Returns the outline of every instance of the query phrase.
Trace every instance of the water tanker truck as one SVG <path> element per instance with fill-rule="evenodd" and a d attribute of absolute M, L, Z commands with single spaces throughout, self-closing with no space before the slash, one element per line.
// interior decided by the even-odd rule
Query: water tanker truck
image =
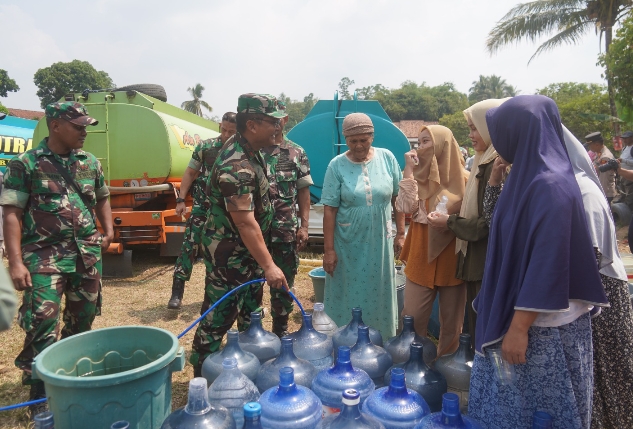
<path fill-rule="evenodd" d="M 125 277 L 132 276 L 132 247 L 139 245 L 160 246 L 160 256 L 174 256 L 179 254 L 185 230 L 185 219 L 175 215 L 176 198 L 183 174 L 190 160 L 194 148 L 199 141 L 218 136 L 219 124 L 185 111 L 139 91 L 149 85 L 145 85 L 136 90 L 129 86 L 126 90 L 90 91 L 67 94 L 62 101 L 76 101 L 86 105 L 91 116 L 99 121 L 98 125 L 89 127 L 84 149 L 97 157 L 102 165 L 106 181 L 111 193 L 110 199 L 115 237 L 110 247 L 104 254 L 103 269 L 104 276 Z M 36 126 L 32 141 L 38 142 L 49 134 L 43 118 Z M 187 198 L 187 214 L 191 210 L 192 200 L 190 194 Z"/>

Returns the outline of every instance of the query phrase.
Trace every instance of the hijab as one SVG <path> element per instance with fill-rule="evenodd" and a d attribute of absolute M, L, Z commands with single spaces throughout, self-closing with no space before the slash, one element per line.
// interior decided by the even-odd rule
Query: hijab
<path fill-rule="evenodd" d="M 491 138 L 499 155 L 513 166 L 495 208 L 490 231 L 482 288 L 474 303 L 478 316 L 476 331 L 476 352 L 483 354 L 483 347 L 496 342 L 506 334 L 516 310 L 547 312 L 560 312 L 569 309 L 569 300 L 577 300 L 590 304 L 603 306 L 608 305 L 601 281 L 584 210 L 582 197 L 565 146 L 560 118 L 556 104 L 549 98 L 538 95 L 526 95 L 515 97 L 487 112 L 486 117 Z"/>
<path fill-rule="evenodd" d="M 474 157 L 465 191 L 464 197 L 460 211 L 459 216 L 466 219 L 479 217 L 479 207 L 477 199 L 479 180 L 477 176 L 479 172 L 479 165 L 485 165 L 495 160 L 498 155 L 492 144 L 485 117 L 487 110 L 498 106 L 510 98 L 504 99 L 490 99 L 481 101 L 475 104 L 463 111 L 465 118 L 473 123 L 483 140 L 486 146 L 486 150 L 482 152 L 476 151 Z M 468 242 L 457 238 L 456 245 L 456 253 L 462 252 L 465 257 L 467 252 Z"/>
<path fill-rule="evenodd" d="M 456 212 L 462 201 L 465 189 L 464 176 L 464 170 L 460 161 L 463 157 L 460 151 L 459 146 L 450 129 L 440 125 L 430 125 L 421 127 L 420 133 L 426 128 L 432 137 L 433 143 L 432 147 L 417 149 L 419 164 L 413 168 L 413 174 L 418 186 L 418 196 L 422 205 L 428 199 L 429 211 L 433 211 L 444 195 L 448 198 L 447 209 L 449 214 Z M 446 247 L 455 236 L 452 231 L 438 231 L 429 227 L 428 262 L 433 261 Z"/>
<path fill-rule="evenodd" d="M 600 272 L 606 276 L 626 281 L 628 280 L 624 265 L 620 257 L 617 246 L 616 231 L 609 206 L 592 163 L 587 152 L 583 146 L 567 128 L 563 126 L 564 138 L 567 150 L 582 196 L 589 232 L 594 247 L 598 248 L 601 254 L 599 265 Z"/>

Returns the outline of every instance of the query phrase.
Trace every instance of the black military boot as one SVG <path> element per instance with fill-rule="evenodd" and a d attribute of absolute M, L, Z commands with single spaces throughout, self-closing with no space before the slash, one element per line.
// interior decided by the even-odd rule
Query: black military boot
<path fill-rule="evenodd" d="M 185 281 L 178 278 L 174 277 L 173 281 L 172 290 L 172 295 L 168 303 L 168 309 L 180 310 L 181 306 L 182 300 L 184 292 Z"/>
<path fill-rule="evenodd" d="M 288 315 L 284 316 L 278 316 L 273 319 L 273 324 L 272 329 L 274 334 L 278 336 L 280 339 L 285 336 L 289 334 L 288 329 Z"/>
<path fill-rule="evenodd" d="M 29 401 L 41 399 L 46 398 L 44 383 L 40 382 L 30 386 Z M 36 415 L 45 412 L 49 410 L 47 402 L 43 402 L 37 404 L 29 405 L 28 407 L 31 421 Z"/>

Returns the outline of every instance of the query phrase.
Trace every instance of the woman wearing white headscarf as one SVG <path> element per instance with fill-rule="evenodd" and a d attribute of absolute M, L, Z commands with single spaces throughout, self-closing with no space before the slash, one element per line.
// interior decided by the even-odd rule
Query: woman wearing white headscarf
<path fill-rule="evenodd" d="M 492 145 L 485 117 L 487 111 L 502 104 L 506 99 L 489 99 L 477 103 L 463 111 L 470 130 L 469 137 L 472 142 L 475 154 L 464 196 L 459 214 L 443 215 L 436 213 L 429 215 L 429 225 L 437 229 L 450 229 L 456 236 L 456 252 L 458 256 L 456 277 L 466 282 L 468 321 L 472 347 L 474 347 L 475 336 L 476 314 L 472 307 L 472 302 L 479 292 L 484 269 L 486 252 L 488 243 L 488 232 L 489 228 L 484 217 L 483 203 L 485 188 L 491 174 L 494 161 L 499 156 Z"/>
<path fill-rule="evenodd" d="M 611 307 L 603 308 L 600 315 L 592 319 L 594 389 L 591 427 L 608 429 L 625 428 L 633 428 L 633 312 L 629 298 L 627 275 L 617 248 L 616 231 L 606 199 L 592 163 L 582 144 L 563 126 L 566 148 L 581 192 L 588 226 L 594 248 L 598 251 L 600 276 Z"/>

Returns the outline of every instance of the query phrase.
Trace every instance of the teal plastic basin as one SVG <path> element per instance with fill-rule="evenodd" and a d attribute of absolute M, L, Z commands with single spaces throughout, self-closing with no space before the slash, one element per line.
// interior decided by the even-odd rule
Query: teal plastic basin
<path fill-rule="evenodd" d="M 325 277 L 326 273 L 322 267 L 311 270 L 308 274 L 310 278 L 311 278 L 315 295 L 315 302 L 319 302 L 323 303 L 324 301 Z"/>
<path fill-rule="evenodd" d="M 33 377 L 38 378 L 44 382 L 50 410 L 54 413 L 56 427 L 71 429 L 75 428 L 108 429 L 113 422 L 126 419 L 132 428 L 159 428 L 171 411 L 171 376 L 173 371 L 180 371 L 184 368 L 185 356 L 183 348 L 179 346 L 176 336 L 163 329 L 139 326 L 123 326 L 90 331 L 70 337 L 53 344 L 36 357 L 33 368 Z"/>

